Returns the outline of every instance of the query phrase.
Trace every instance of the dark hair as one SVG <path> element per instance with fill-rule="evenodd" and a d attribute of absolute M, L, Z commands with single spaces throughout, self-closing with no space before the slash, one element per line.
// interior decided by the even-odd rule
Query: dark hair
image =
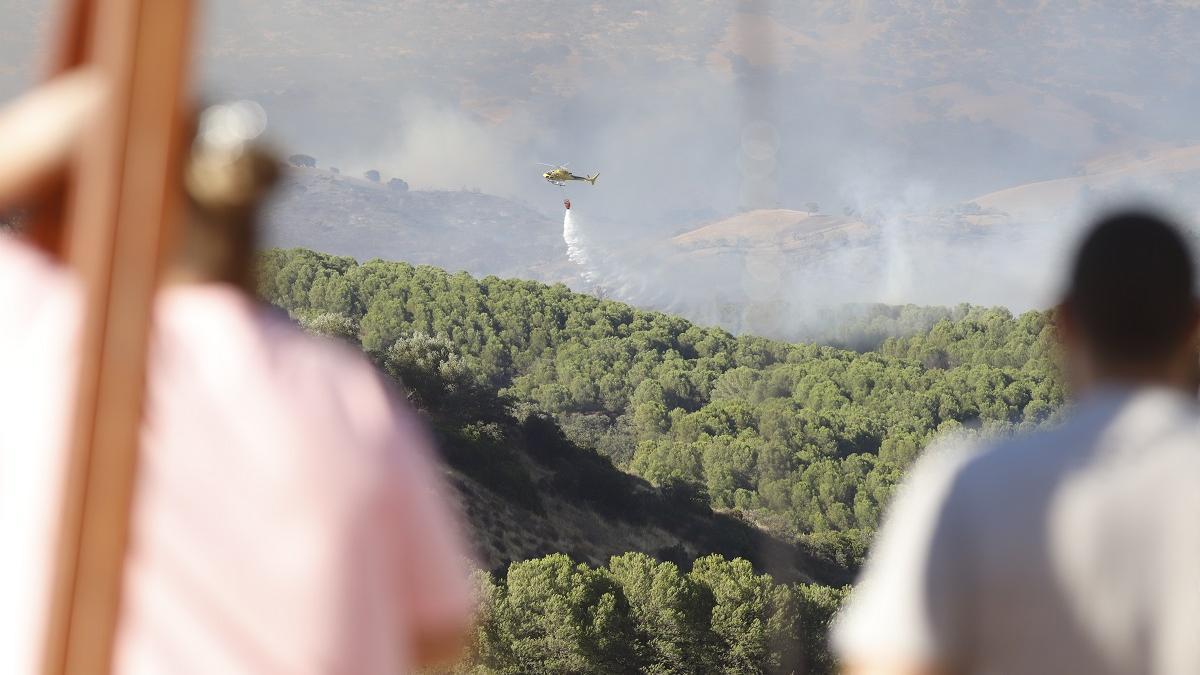
<path fill-rule="evenodd" d="M 1189 245 L 1177 228 L 1161 217 L 1148 212 L 1124 211 L 1102 218 L 1090 231 L 1077 253 L 1066 300 L 1076 320 L 1101 358 L 1122 362 L 1140 362 L 1153 361 L 1168 354 L 1184 340 L 1195 316 L 1194 272 Z"/>

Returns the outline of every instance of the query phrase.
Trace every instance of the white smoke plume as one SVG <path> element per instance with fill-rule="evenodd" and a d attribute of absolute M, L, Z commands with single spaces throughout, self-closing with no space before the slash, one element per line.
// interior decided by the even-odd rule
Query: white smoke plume
<path fill-rule="evenodd" d="M 563 238 L 567 248 L 568 259 L 581 268 L 581 275 L 589 282 L 596 282 L 596 276 L 594 272 L 589 266 L 589 257 L 582 238 L 570 209 L 564 209 Z"/>
<path fill-rule="evenodd" d="M 708 284 L 685 284 L 679 275 L 685 271 L 669 259 L 669 252 L 661 241 L 640 238 L 632 240 L 617 237 L 610 231 L 601 236 L 593 229 L 594 223 L 576 207 L 564 211 L 563 238 L 567 248 L 567 257 L 578 269 L 579 274 L 585 282 L 583 290 L 644 307 L 676 312 L 695 319 L 700 299 L 708 294 Z M 689 287 L 701 291 L 695 294 L 684 291 Z"/>

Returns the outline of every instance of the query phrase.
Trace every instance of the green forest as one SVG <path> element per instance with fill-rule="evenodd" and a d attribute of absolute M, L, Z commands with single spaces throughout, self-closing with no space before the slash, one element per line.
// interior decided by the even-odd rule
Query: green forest
<path fill-rule="evenodd" d="M 479 478 L 494 492 L 536 510 L 538 493 L 512 448 L 561 457 L 560 470 L 573 472 L 569 492 L 616 518 L 665 518 L 664 509 L 711 513 L 797 548 L 813 579 L 840 587 L 856 572 L 893 489 L 925 445 L 937 434 L 997 435 L 1053 421 L 1065 398 L 1056 366 L 1052 314 L 965 306 L 924 315 L 919 308 L 877 308 L 864 321 L 877 329 L 881 321 L 921 323 L 920 316 L 942 316 L 924 331 L 877 341 L 870 351 L 777 341 L 696 325 L 681 318 L 572 292 L 565 286 L 448 272 L 436 268 L 375 260 L 360 264 L 351 259 L 295 249 L 266 251 L 260 263 L 260 292 L 311 331 L 359 344 L 434 422 L 451 466 Z M 823 648 L 824 626 L 845 591 L 761 574 L 765 566 L 727 541 L 751 541 L 745 532 L 705 540 L 694 561 L 670 552 L 616 556 L 605 566 L 579 565 L 553 554 L 483 573 L 479 584 L 488 603 L 471 661 L 482 672 L 700 672 L 717 668 L 723 672 L 789 672 L 803 661 L 819 673 L 830 666 Z M 643 480 L 657 491 L 649 498 L 617 486 L 624 475 Z"/>
<path fill-rule="evenodd" d="M 576 563 L 562 553 L 512 564 L 499 582 L 483 571 L 476 575 L 485 609 L 475 635 L 466 672 L 489 673 L 703 673 L 828 672 L 833 667 L 822 640 L 846 590 L 813 584 L 776 584 L 769 575 L 757 574 L 748 561 L 712 555 L 695 560 L 686 573 L 672 562 L 661 562 L 639 552 L 613 557 L 607 566 L 596 569 Z"/>

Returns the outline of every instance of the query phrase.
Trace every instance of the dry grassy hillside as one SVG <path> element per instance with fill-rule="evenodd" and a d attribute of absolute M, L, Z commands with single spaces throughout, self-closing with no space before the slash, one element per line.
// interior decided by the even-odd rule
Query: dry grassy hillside
<path fill-rule="evenodd" d="M 741 213 L 676 236 L 671 241 L 673 247 L 694 256 L 704 256 L 732 250 L 744 253 L 759 251 L 781 252 L 808 251 L 835 244 L 860 241 L 869 236 L 873 228 L 862 221 L 852 218 L 784 209 L 761 209 Z"/>
<path fill-rule="evenodd" d="M 1173 205 L 1194 209 L 1196 188 L 1200 187 L 1200 144 L 1123 153 L 1104 157 L 1085 164 L 1080 175 L 1019 185 L 980 196 L 970 201 L 987 210 L 1003 212 L 1013 220 L 1025 222 L 1051 219 L 1074 211 L 1108 195 L 1118 198 L 1124 195 L 1140 195 L 1144 196 L 1167 195 Z"/>

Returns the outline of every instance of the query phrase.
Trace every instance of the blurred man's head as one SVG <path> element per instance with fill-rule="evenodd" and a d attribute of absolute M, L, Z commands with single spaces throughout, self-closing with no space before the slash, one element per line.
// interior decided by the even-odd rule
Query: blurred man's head
<path fill-rule="evenodd" d="M 1162 218 L 1149 213 L 1129 211 L 1109 215 L 1094 226 L 1079 249 L 1070 278 L 1070 285 L 1060 309 L 1059 323 L 1071 376 L 1080 389 L 1100 384 L 1157 384 L 1194 388 L 1197 374 L 1196 337 L 1199 313 L 1194 290 L 1194 272 L 1189 244 L 1177 229 Z"/>

